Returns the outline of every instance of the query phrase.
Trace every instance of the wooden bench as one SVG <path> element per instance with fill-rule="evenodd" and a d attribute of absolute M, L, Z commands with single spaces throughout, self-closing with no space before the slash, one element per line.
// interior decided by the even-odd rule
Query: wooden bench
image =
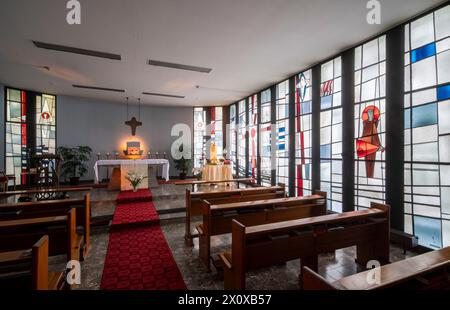
<path fill-rule="evenodd" d="M 17 251 L 0 253 L 0 289 L 20 289 L 45 290 L 61 290 L 67 288 L 64 276 L 65 272 L 49 272 L 48 264 L 49 248 L 49 237 L 46 235 L 39 239 L 30 249 Z"/>
<path fill-rule="evenodd" d="M 202 216 L 202 208 L 203 200 L 207 200 L 214 204 L 218 204 L 234 202 L 249 201 L 286 197 L 285 188 L 280 186 L 276 186 L 274 187 L 262 187 L 256 188 L 234 189 L 223 189 L 211 191 L 193 192 L 186 188 L 186 211 L 185 234 L 185 240 L 188 245 L 193 245 L 193 238 L 198 237 L 198 234 L 192 234 L 191 221 L 193 216 Z"/>
<path fill-rule="evenodd" d="M 12 204 L 0 204 L 0 221 L 9 220 L 23 220 L 37 218 L 57 216 L 63 216 L 67 214 L 67 212 L 74 208 L 76 212 L 76 225 L 83 228 L 84 243 L 82 249 L 82 256 L 83 258 L 87 257 L 91 245 L 90 240 L 90 219 L 91 215 L 90 202 L 90 194 L 88 191 L 83 199 L 71 199 L 53 200 L 32 202 L 28 202 Z"/>
<path fill-rule="evenodd" d="M 241 178 L 237 179 L 226 180 L 216 181 L 179 181 L 175 182 L 175 185 L 180 185 L 182 186 L 191 185 L 191 191 L 194 192 L 195 190 L 195 186 L 202 185 L 211 185 L 229 183 L 236 183 L 238 188 L 240 187 L 240 184 L 254 184 L 255 180 L 256 179 L 250 178 Z"/>
<path fill-rule="evenodd" d="M 29 197 L 34 196 L 36 199 L 36 196 L 40 196 L 44 197 L 53 194 L 60 193 L 62 197 L 66 197 L 67 193 L 82 192 L 90 192 L 91 187 L 56 187 L 58 188 L 35 189 L 23 190 L 4 192 L 0 192 L 0 199 L 4 199 L 8 197 L 15 196 L 22 196 Z"/>
<path fill-rule="evenodd" d="M 338 249 L 357 245 L 357 255 L 356 262 L 364 265 L 371 260 L 378 260 L 382 264 L 389 263 L 389 234 L 390 224 L 389 218 L 390 206 L 372 203 L 372 207 L 366 210 L 335 214 L 257 226 L 247 227 L 233 219 L 232 226 L 232 253 L 223 253 L 219 255 L 224 267 L 224 288 L 240 290 L 245 289 L 245 275 L 248 270 L 271 266 L 300 258 L 302 266 L 307 266 L 316 271 L 318 267 L 318 254 L 334 251 Z"/>
<path fill-rule="evenodd" d="M 449 277 L 450 255 L 450 247 L 430 252 L 387 265 L 379 267 L 379 282 L 372 281 L 375 270 L 370 270 L 346 277 L 331 283 L 315 272 L 307 267 L 303 267 L 303 286 L 305 290 L 375 290 L 391 288 L 412 288 L 416 289 L 423 288 L 432 288 L 445 282 L 447 289 L 450 285 Z"/>
<path fill-rule="evenodd" d="M 70 209 L 65 216 L 60 216 L 36 217 L 27 219 L 5 220 L 0 221 L 0 252 L 13 251 L 31 247 L 36 239 L 38 239 L 45 235 L 49 235 L 49 256 L 67 254 L 67 261 L 74 260 L 80 260 L 80 254 L 84 240 L 84 236 L 79 236 L 76 231 L 76 216 L 75 209 Z"/>
<path fill-rule="evenodd" d="M 316 195 L 296 198 L 284 198 L 243 202 L 214 205 L 208 201 L 203 201 L 202 209 L 203 211 L 203 223 L 196 226 L 199 236 L 199 257 L 210 271 L 211 245 L 211 236 L 231 233 L 231 228 L 232 220 L 236 220 L 247 226 L 259 225 L 283 221 L 323 215 L 327 214 L 326 199 L 327 193 L 316 191 Z"/>

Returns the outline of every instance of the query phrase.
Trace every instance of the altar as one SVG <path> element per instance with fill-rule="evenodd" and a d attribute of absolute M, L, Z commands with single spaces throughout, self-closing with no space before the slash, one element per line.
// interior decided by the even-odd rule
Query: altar
<path fill-rule="evenodd" d="M 95 177 L 95 183 L 98 184 L 99 182 L 99 167 L 109 167 L 120 168 L 120 175 L 114 175 L 110 178 L 120 178 L 120 190 L 127 190 L 131 189 L 129 182 L 125 180 L 125 176 L 131 171 L 135 172 L 148 178 L 148 166 L 162 166 L 162 177 L 167 181 L 169 181 L 169 171 L 170 165 L 168 159 L 116 159 L 114 160 L 99 160 L 95 163 L 94 167 Z M 148 179 L 144 179 L 139 188 L 148 188 Z"/>

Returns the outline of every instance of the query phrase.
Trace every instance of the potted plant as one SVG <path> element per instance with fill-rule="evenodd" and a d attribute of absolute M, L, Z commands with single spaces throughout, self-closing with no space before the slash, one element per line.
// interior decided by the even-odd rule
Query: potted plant
<path fill-rule="evenodd" d="M 133 192 L 137 192 L 137 189 L 139 185 L 143 180 L 147 178 L 147 176 L 144 176 L 139 174 L 134 171 L 129 171 L 127 175 L 126 177 L 125 175 L 125 179 L 129 181 L 133 189 Z"/>
<path fill-rule="evenodd" d="M 183 156 L 182 155 L 180 159 L 174 159 L 175 167 L 180 173 L 179 175 L 180 177 L 180 179 L 184 180 L 186 177 L 190 164 L 190 159 L 187 159 Z M 183 154 L 184 149 L 184 145 L 182 144 L 178 147 L 179 154 Z"/>
<path fill-rule="evenodd" d="M 66 147 L 58 147 L 58 153 L 63 159 L 63 163 L 61 167 L 62 171 L 62 175 L 67 179 L 68 177 L 71 185 L 78 185 L 80 178 L 86 174 L 88 170 L 86 164 L 90 160 L 92 149 L 88 146 L 80 146 L 72 148 Z"/>

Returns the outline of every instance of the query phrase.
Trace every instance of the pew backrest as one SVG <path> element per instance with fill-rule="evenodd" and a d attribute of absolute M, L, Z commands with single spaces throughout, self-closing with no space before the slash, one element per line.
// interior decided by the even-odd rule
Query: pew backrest
<path fill-rule="evenodd" d="M 203 200 L 207 200 L 211 203 L 217 204 L 222 203 L 228 203 L 232 201 L 245 201 L 286 197 L 284 187 L 280 186 L 276 186 L 274 187 L 262 187 L 256 188 L 234 189 L 225 189 L 202 192 L 192 192 L 188 189 L 186 189 L 186 211 L 185 234 L 185 239 L 188 244 L 193 245 L 192 239 L 198 235 L 192 235 L 191 230 L 191 218 L 195 216 L 202 216 L 202 208 Z"/>

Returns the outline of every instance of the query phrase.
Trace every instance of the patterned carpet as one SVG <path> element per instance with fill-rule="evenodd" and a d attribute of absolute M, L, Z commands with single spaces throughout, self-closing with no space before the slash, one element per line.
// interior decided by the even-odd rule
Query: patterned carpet
<path fill-rule="evenodd" d="M 104 290 L 185 290 L 186 286 L 161 229 L 159 225 L 159 217 L 153 205 L 150 191 L 144 190 L 136 192 L 124 192 L 120 193 L 117 200 L 119 201 L 113 220 L 112 228 L 119 225 L 121 230 L 111 232 L 100 288 Z M 137 223 L 141 227 L 134 227 Z"/>

